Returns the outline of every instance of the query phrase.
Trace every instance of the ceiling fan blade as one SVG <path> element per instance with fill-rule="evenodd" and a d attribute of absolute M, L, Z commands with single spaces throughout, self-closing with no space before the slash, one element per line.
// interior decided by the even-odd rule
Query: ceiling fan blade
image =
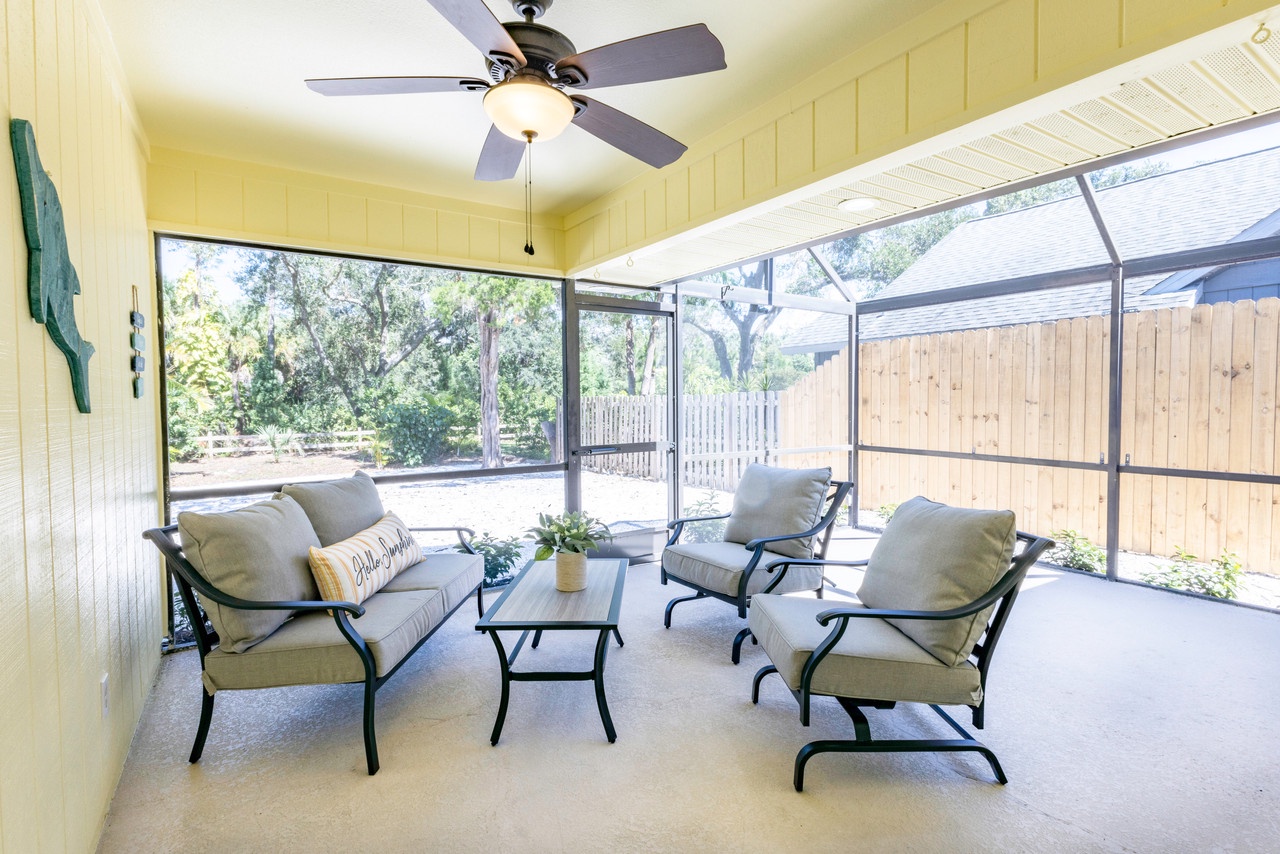
<path fill-rule="evenodd" d="M 573 95 L 571 99 L 582 107 L 573 120 L 574 124 L 628 154 L 656 168 L 660 168 L 676 161 L 688 149 L 685 145 L 639 120 L 607 105 L 584 96 Z"/>
<path fill-rule="evenodd" d="M 357 78 L 341 78 L 309 79 L 305 81 L 308 88 L 323 95 L 332 96 L 398 94 L 472 91 L 485 91 L 490 85 L 479 79 L 451 77 L 361 77 Z"/>
<path fill-rule="evenodd" d="M 489 58 L 510 57 L 516 61 L 518 67 L 524 66 L 527 60 L 521 50 L 506 30 L 482 0 L 427 0 L 431 5 L 470 42 Z"/>
<path fill-rule="evenodd" d="M 561 59 L 557 64 L 557 71 L 566 78 L 585 77 L 582 83 L 570 82 L 577 88 L 588 89 L 689 76 L 726 68 L 723 46 L 703 23 L 654 33 L 606 45 Z"/>
<path fill-rule="evenodd" d="M 490 131 L 483 145 L 474 176 L 476 180 L 489 181 L 506 180 L 515 177 L 524 154 L 526 143 L 504 135 L 495 125 Z"/>

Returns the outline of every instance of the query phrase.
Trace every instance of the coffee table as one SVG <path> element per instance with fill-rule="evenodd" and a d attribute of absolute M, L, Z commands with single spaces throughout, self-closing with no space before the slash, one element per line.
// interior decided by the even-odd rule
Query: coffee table
<path fill-rule="evenodd" d="M 477 623 L 476 630 L 489 633 L 497 649 L 502 673 L 502 693 L 497 717 L 491 736 L 491 744 L 498 744 L 508 708 L 511 681 L 593 681 L 598 707 L 609 743 L 616 742 L 616 733 L 605 698 L 603 675 L 610 634 L 624 645 L 617 628 L 627 563 L 626 559 L 590 559 L 587 563 L 587 588 L 569 594 L 555 589 L 555 561 L 529 561 Z M 530 633 L 534 633 L 531 646 L 536 650 L 544 631 L 598 631 L 594 663 L 591 671 L 513 671 L 512 667 Z M 520 638 L 508 656 L 499 635 L 499 631 L 522 631 Z"/>

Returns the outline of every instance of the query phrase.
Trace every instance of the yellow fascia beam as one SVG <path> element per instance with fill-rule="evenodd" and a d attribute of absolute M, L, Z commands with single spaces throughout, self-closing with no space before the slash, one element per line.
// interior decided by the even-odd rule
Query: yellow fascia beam
<path fill-rule="evenodd" d="M 718 132 L 697 142 L 676 164 L 642 176 L 565 217 L 565 247 L 569 275 L 591 275 L 596 267 L 655 248 L 683 243 L 732 224 L 912 160 L 927 153 L 1010 127 L 1112 90 L 1127 81 L 1202 54 L 1217 42 L 1238 43 L 1274 11 L 1273 0 L 955 0 L 938 6 L 751 111 Z"/>
<path fill-rule="evenodd" d="M 517 274 L 560 276 L 565 268 L 563 218 L 539 215 L 534 217 L 534 256 L 525 254 L 524 212 L 311 173 L 157 147 L 152 149 L 147 176 L 147 212 L 151 231 L 384 258 L 496 270 Z"/>

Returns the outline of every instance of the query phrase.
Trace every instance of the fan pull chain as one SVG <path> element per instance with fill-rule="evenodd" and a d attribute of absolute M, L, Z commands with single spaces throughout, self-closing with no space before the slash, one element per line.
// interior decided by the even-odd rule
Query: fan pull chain
<path fill-rule="evenodd" d="M 532 241 L 532 191 L 531 187 L 532 175 L 532 145 L 534 136 L 533 132 L 526 132 L 525 181 L 525 217 L 526 243 L 524 247 L 524 252 L 532 257 L 535 253 Z"/>

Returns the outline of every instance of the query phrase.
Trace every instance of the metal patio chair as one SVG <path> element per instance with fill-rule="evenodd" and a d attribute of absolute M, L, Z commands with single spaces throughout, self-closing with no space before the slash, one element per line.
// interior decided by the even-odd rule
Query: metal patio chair
<path fill-rule="evenodd" d="M 749 628 L 773 663 L 760 669 L 753 679 L 752 702 L 758 704 L 761 680 L 777 672 L 799 702 L 801 725 L 809 726 L 812 696 L 834 696 L 854 722 L 855 740 L 817 740 L 801 747 L 795 761 L 793 786 L 801 792 L 806 762 L 823 752 L 978 752 L 987 759 L 998 782 L 1008 781 L 995 755 L 941 708 L 942 704 L 970 706 L 974 727 L 983 728 L 987 677 L 992 656 L 1027 571 L 1053 541 L 1015 531 L 1013 512 L 957 509 L 916 497 L 898 508 L 868 561 L 857 601 L 836 606 L 803 598 L 761 595 L 752 604 Z M 891 709 L 899 702 L 926 703 L 961 737 L 956 739 L 873 740 L 864 708 Z"/>
<path fill-rule="evenodd" d="M 670 628 L 673 607 L 682 602 L 713 598 L 735 606 L 744 620 L 752 597 L 760 593 L 787 593 L 813 590 L 821 599 L 824 581 L 822 566 L 837 515 L 852 486 L 852 482 L 830 480 L 830 469 L 786 469 L 754 464 L 748 465 L 735 492 L 732 512 L 726 514 L 676 519 L 667 525 L 673 531 L 662 554 L 661 584 L 673 581 L 692 589 L 695 593 L 671 599 L 664 612 L 664 626 Z M 723 539 L 715 542 L 678 543 L 688 524 L 727 519 Z M 734 664 L 740 661 L 741 645 L 751 632 L 745 628 L 734 638 L 731 657 Z"/>

